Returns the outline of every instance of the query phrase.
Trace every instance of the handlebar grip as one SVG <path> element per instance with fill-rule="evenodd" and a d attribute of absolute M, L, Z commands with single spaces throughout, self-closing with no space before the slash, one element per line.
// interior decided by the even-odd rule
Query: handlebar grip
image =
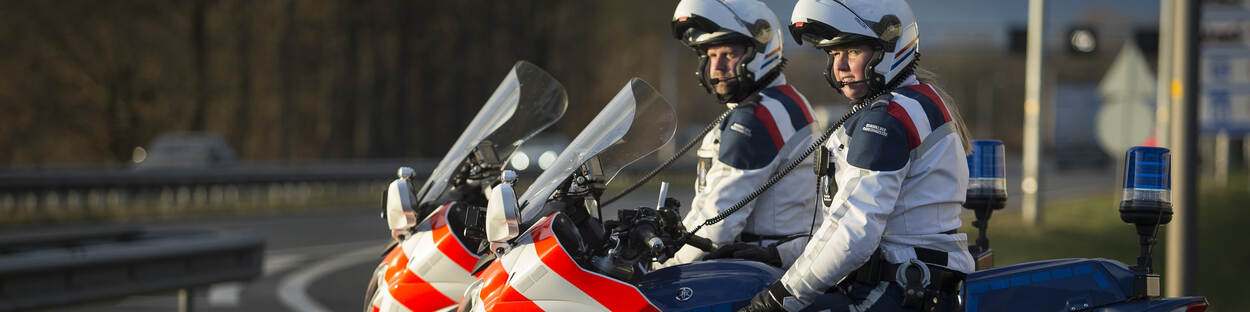
<path fill-rule="evenodd" d="M 696 235 L 691 235 L 686 243 L 691 246 L 697 248 L 706 252 L 710 252 L 716 248 L 715 243 L 709 239 Z"/>
<path fill-rule="evenodd" d="M 663 242 L 656 233 L 654 227 L 647 223 L 643 223 L 635 227 L 633 234 L 633 238 L 647 248 L 651 250 L 659 250 L 663 248 Z"/>

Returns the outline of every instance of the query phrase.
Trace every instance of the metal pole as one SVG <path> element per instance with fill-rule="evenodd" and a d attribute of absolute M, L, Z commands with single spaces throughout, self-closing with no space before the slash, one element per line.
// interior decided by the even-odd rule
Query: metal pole
<path fill-rule="evenodd" d="M 1213 175 L 1216 185 L 1222 187 L 1226 186 L 1228 182 L 1230 165 L 1230 152 L 1231 138 L 1227 130 L 1221 129 L 1216 135 L 1214 139 L 1214 159 L 1213 164 L 1214 170 Z"/>
<path fill-rule="evenodd" d="M 1172 198 L 1174 214 L 1167 233 L 1166 278 L 1165 295 L 1171 297 L 1191 295 L 1197 246 L 1196 221 L 1198 208 L 1195 194 L 1198 157 L 1197 148 L 1197 120 L 1198 94 L 1200 90 L 1198 71 L 1198 29 L 1200 4 L 1193 0 L 1177 0 L 1175 9 L 1173 75 L 1171 87 L 1173 104 L 1171 132 L 1172 138 Z"/>
<path fill-rule="evenodd" d="M 1023 150 L 1023 172 L 1021 185 L 1022 195 L 1022 217 L 1025 224 L 1029 226 L 1035 226 L 1041 222 L 1041 199 L 1038 193 L 1041 182 L 1041 177 L 1039 169 L 1041 146 L 1040 135 L 1040 121 L 1044 50 L 1043 46 L 1044 6 L 1044 0 L 1029 0 L 1029 8 L 1026 65 L 1026 91 L 1024 107 Z"/>
<path fill-rule="evenodd" d="M 190 288 L 182 288 L 178 290 L 178 312 L 193 312 L 192 297 L 192 292 Z"/>
<path fill-rule="evenodd" d="M 1160 0 L 1160 8 L 1158 58 L 1158 68 L 1156 94 L 1156 123 L 1155 136 L 1158 147 L 1170 147 L 1171 142 L 1169 138 L 1170 130 L 1169 125 L 1172 96 L 1171 92 L 1172 70 L 1172 51 L 1174 47 L 1172 41 L 1173 33 L 1175 0 Z"/>

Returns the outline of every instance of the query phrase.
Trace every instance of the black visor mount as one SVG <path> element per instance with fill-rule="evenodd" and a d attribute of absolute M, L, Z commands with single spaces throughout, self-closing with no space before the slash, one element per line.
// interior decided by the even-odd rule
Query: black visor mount
<path fill-rule="evenodd" d="M 671 23 L 674 38 L 682 41 L 688 44 L 692 44 L 696 38 L 704 34 L 712 33 L 722 29 L 720 26 L 708 19 L 697 15 L 693 15 L 686 17 L 681 17 Z"/>
<path fill-rule="evenodd" d="M 822 49 L 828 49 L 832 47 L 851 43 L 866 42 L 872 42 L 879 41 L 874 38 L 858 34 L 840 31 L 833 27 L 822 22 L 809 20 L 808 22 L 797 22 L 790 25 L 789 28 L 793 37 L 800 45 L 805 42 Z"/>
<path fill-rule="evenodd" d="M 795 22 L 788 27 L 792 36 L 798 44 L 802 45 L 805 42 L 813 45 L 819 47 L 822 42 L 835 37 L 842 32 L 822 22 L 809 20 L 806 22 Z"/>

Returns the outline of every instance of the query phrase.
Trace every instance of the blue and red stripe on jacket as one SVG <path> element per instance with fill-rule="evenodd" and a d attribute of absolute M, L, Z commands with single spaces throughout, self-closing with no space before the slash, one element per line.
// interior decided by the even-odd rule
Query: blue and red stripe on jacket
<path fill-rule="evenodd" d="M 793 134 L 807 127 L 813 122 L 811 108 L 807 101 L 789 85 L 782 84 L 761 90 L 759 99 L 755 104 L 737 106 L 719 125 L 721 133 L 718 155 L 719 160 L 736 169 L 760 169 L 770 164 Z"/>
<path fill-rule="evenodd" d="M 881 101 L 847 119 L 845 130 L 850 139 L 847 159 L 850 164 L 861 168 L 880 171 L 889 171 L 901 169 L 908 162 L 911 150 L 919 147 L 927 135 L 952 120 L 949 112 L 934 88 L 926 84 L 921 83 L 898 88 L 893 91 L 893 97 L 887 102 Z"/>

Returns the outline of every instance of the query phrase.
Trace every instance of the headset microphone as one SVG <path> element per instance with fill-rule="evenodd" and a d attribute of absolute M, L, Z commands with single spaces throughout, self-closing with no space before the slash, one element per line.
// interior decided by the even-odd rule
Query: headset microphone
<path fill-rule="evenodd" d="M 840 89 L 845 86 L 853 84 L 866 83 L 870 80 L 866 79 L 863 79 L 863 80 L 852 81 L 848 82 L 832 81 L 833 86 L 834 85 L 835 89 Z"/>
<path fill-rule="evenodd" d="M 719 83 L 723 81 L 726 81 L 738 79 L 738 76 L 730 76 L 732 77 L 720 78 L 709 78 L 708 82 L 712 85 L 714 85 Z"/>

